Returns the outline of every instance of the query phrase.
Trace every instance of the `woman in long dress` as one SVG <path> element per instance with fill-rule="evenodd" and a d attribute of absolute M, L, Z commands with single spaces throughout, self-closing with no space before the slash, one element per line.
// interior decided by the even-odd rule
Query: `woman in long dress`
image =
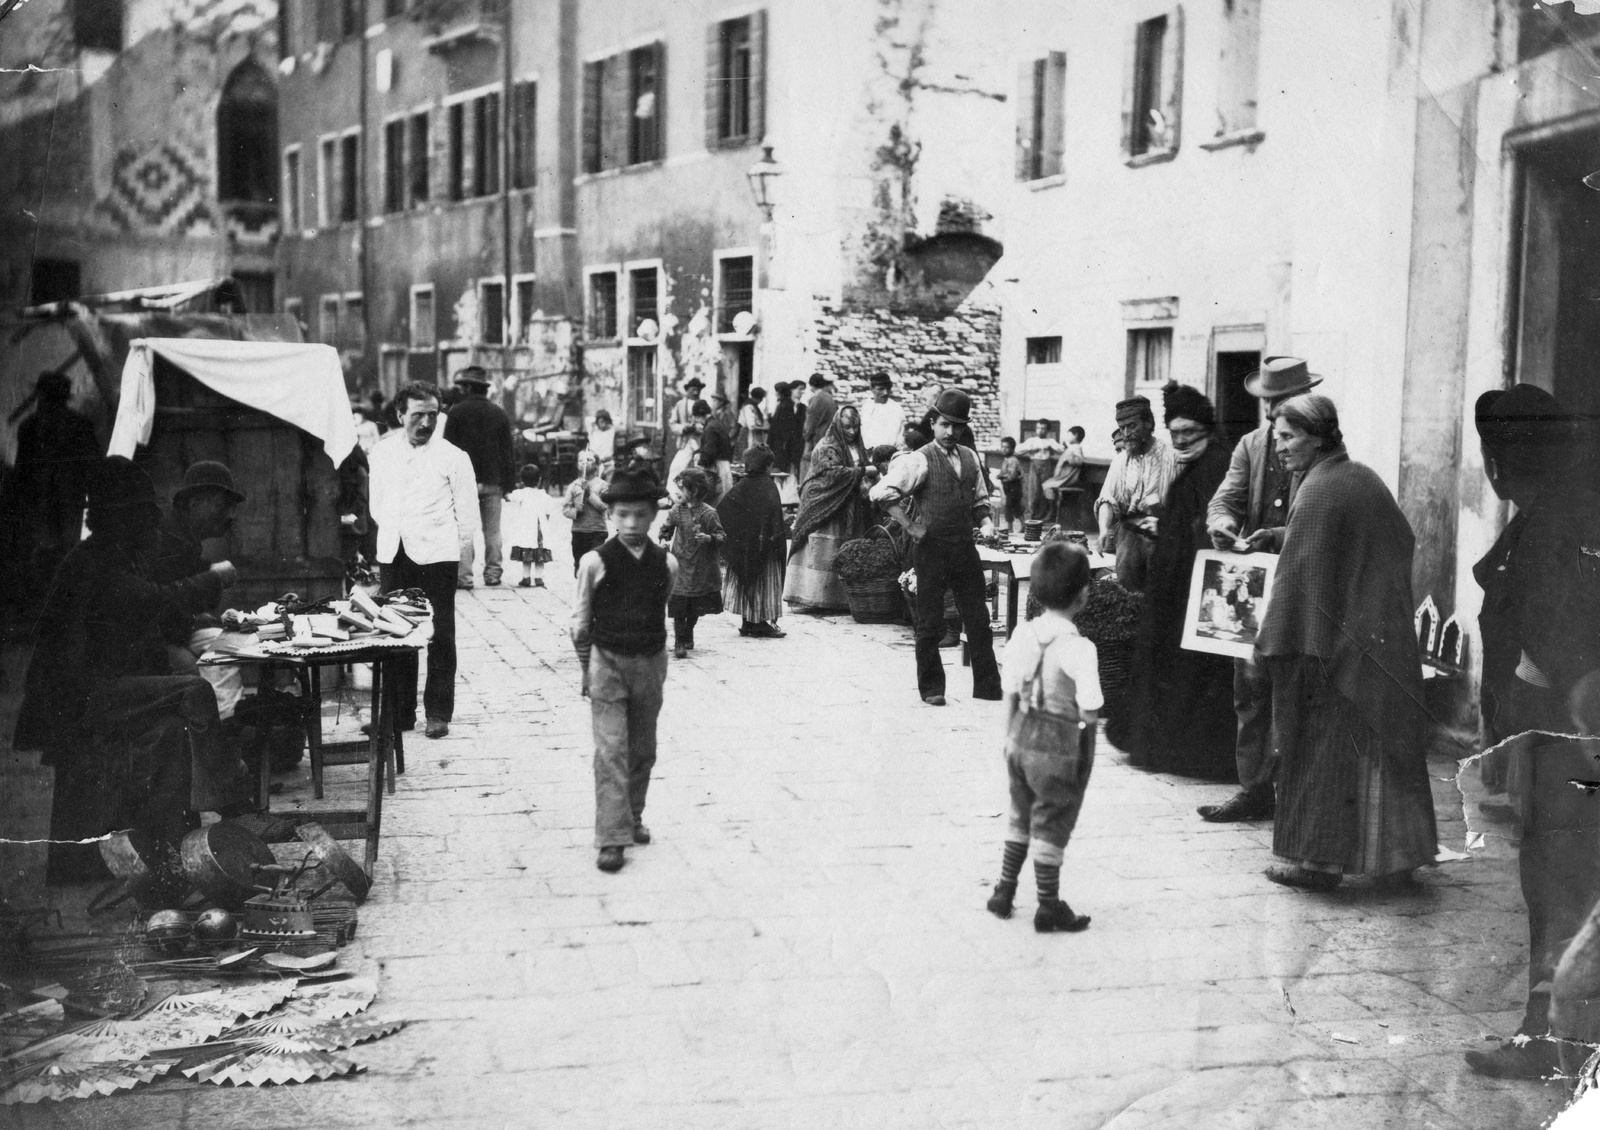
<path fill-rule="evenodd" d="M 787 541 L 782 504 L 777 487 L 769 474 L 774 455 L 770 447 L 758 444 L 744 452 L 745 475 L 716 506 L 727 538 L 724 546 L 725 570 L 722 596 L 726 609 L 742 616 L 740 635 L 761 638 L 780 638 L 787 634 L 775 626 L 782 613 Z"/>
<path fill-rule="evenodd" d="M 848 610 L 848 599 L 833 566 L 840 545 L 864 534 L 871 509 L 866 499 L 869 464 L 860 439 L 859 415 L 852 406 L 841 407 L 812 454 L 809 473 L 802 487 L 800 507 L 796 518 L 783 599 L 799 611 L 824 612 Z"/>
<path fill-rule="evenodd" d="M 1229 780 L 1236 776 L 1235 752 L 1237 720 L 1233 702 L 1233 663 L 1230 658 L 1182 649 L 1181 641 L 1197 550 L 1210 547 L 1206 531 L 1207 507 L 1228 470 L 1230 456 L 1215 433 L 1215 411 L 1209 400 L 1195 388 L 1173 382 L 1163 390 L 1165 420 L 1179 467 L 1164 499 L 1134 651 L 1134 698 L 1127 717 L 1130 763 L 1148 769 Z"/>
<path fill-rule="evenodd" d="M 1434 860 L 1438 836 L 1425 755 L 1428 730 L 1412 602 L 1413 531 L 1384 483 L 1373 470 L 1348 458 L 1332 401 L 1306 393 L 1285 402 L 1274 424 L 1274 439 L 1286 469 L 1304 475 L 1292 506 L 1257 646 L 1271 679 L 1273 742 L 1280 756 L 1273 852 L 1287 863 L 1265 872 L 1275 882 L 1304 889 L 1331 890 L 1347 874 L 1369 875 L 1394 885 L 1409 881 L 1411 870 Z"/>

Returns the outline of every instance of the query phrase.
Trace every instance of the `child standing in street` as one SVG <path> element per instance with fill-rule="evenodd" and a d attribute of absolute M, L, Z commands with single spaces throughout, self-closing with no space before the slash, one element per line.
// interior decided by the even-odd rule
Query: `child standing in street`
<path fill-rule="evenodd" d="M 674 658 L 683 659 L 694 646 L 694 629 L 699 617 L 723 612 L 721 572 L 719 560 L 720 546 L 727 540 L 717 512 L 705 502 L 713 490 L 711 475 L 703 469 L 691 467 L 681 471 L 674 482 L 683 497 L 671 509 L 660 533 L 664 542 L 670 538 L 671 553 L 679 566 L 668 610 L 674 625 Z"/>
<path fill-rule="evenodd" d="M 656 731 L 666 673 L 666 609 L 678 567 L 675 559 L 649 537 L 661 491 L 653 470 L 617 468 L 602 496 L 617 533 L 579 561 L 572 636 L 583 671 L 581 693 L 590 699 L 595 748 L 596 836 L 598 869 L 615 873 L 625 864 L 624 848 L 652 841 L 642 817 L 656 753 Z"/>
<path fill-rule="evenodd" d="M 601 498 L 601 491 L 605 484 L 597 479 L 599 460 L 592 451 L 586 449 L 579 452 L 577 458 L 578 477 L 566 486 L 563 498 L 563 514 L 572 521 L 571 543 L 575 576 L 583 555 L 605 543 L 607 535 L 606 507 Z"/>
<path fill-rule="evenodd" d="M 1059 880 L 1064 850 L 1076 823 L 1093 762 L 1097 713 L 1103 704 L 1094 644 L 1080 635 L 1072 618 L 1083 608 L 1091 575 L 1087 554 L 1068 542 L 1049 542 L 1035 556 L 1030 575 L 1032 593 L 1044 608 L 1042 615 L 1019 626 L 1005 650 L 1003 676 L 1007 724 L 1005 752 L 1010 788 L 1010 812 L 1000 879 L 986 907 L 999 918 L 1011 918 L 1021 865 L 1032 848 L 1039 897 L 1034 923 L 1037 932 L 1080 931 L 1089 926 L 1090 917 L 1077 915 L 1059 896 Z"/>
<path fill-rule="evenodd" d="M 998 473 L 1004 496 L 1006 527 L 1008 531 L 1021 531 L 1023 518 L 1023 474 L 1020 461 L 1016 456 L 1016 441 L 1010 437 L 1003 437 L 1001 441 L 1002 463 Z"/>
<path fill-rule="evenodd" d="M 553 558 L 545 543 L 546 528 L 549 521 L 549 496 L 541 486 L 542 470 L 537 464 L 530 463 L 522 467 L 519 474 L 520 486 L 504 498 L 503 537 L 510 546 L 510 558 L 523 563 L 523 577 L 518 583 L 518 587 L 545 587 L 543 566 Z"/>

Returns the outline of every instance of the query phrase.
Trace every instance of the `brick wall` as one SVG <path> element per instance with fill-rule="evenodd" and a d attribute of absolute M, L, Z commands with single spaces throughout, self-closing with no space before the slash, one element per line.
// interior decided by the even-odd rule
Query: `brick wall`
<path fill-rule="evenodd" d="M 970 300 L 944 316 L 933 317 L 887 310 L 837 307 L 819 299 L 812 352 L 817 368 L 834 380 L 840 404 L 870 400 L 868 381 L 874 372 L 888 372 L 895 382 L 895 398 L 905 406 L 908 416 L 920 412 L 929 383 L 965 389 L 973 401 L 972 425 L 980 449 L 997 448 L 1001 432 L 998 380 L 1001 314 L 998 307 Z"/>

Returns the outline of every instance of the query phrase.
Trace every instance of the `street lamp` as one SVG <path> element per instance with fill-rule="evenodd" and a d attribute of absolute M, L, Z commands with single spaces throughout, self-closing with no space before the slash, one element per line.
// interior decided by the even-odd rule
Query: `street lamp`
<path fill-rule="evenodd" d="M 774 181 L 786 171 L 773 157 L 773 147 L 769 145 L 762 145 L 762 158 L 751 166 L 746 174 L 756 201 L 767 221 L 772 221 L 774 204 L 771 194 Z"/>

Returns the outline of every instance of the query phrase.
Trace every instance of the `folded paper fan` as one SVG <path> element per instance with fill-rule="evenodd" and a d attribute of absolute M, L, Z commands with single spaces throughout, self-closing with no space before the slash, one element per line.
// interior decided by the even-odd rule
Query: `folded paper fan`
<path fill-rule="evenodd" d="M 359 1072 L 363 1069 L 347 1058 L 325 1052 L 285 1051 L 260 1050 L 253 1045 L 237 1048 L 225 1055 L 184 1071 L 185 1076 L 196 1081 L 224 1084 L 257 1086 L 303 1082 Z"/>
<path fill-rule="evenodd" d="M 283 1012 L 311 1017 L 319 1021 L 339 1019 L 365 1010 L 377 996 L 377 981 L 372 978 L 353 978 L 343 981 L 308 985 L 302 983 L 295 988 L 291 997 L 283 1006 Z"/>
<path fill-rule="evenodd" d="M 294 986 L 276 981 L 167 997 L 154 1008 L 153 1014 L 176 1012 L 194 1016 L 206 1016 L 220 1019 L 226 1027 L 242 1017 L 254 1017 L 266 1012 L 290 997 L 294 990 Z"/>
<path fill-rule="evenodd" d="M 117 1061 L 65 1064 L 57 1062 L 40 1065 L 0 1093 L 0 1104 L 34 1103 L 106 1095 L 147 1083 L 171 1070 L 175 1063 L 171 1060 Z"/>

